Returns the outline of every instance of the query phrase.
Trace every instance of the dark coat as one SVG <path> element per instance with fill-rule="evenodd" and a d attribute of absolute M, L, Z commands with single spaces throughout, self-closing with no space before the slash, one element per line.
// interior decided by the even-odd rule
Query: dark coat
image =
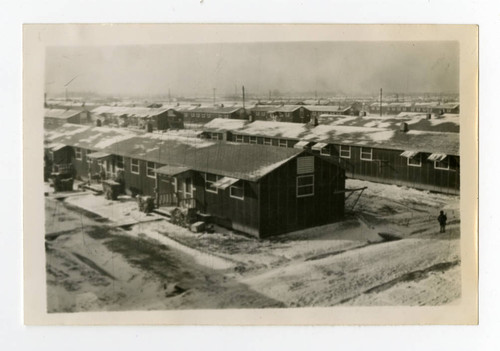
<path fill-rule="evenodd" d="M 446 225 L 447 217 L 445 214 L 440 214 L 437 219 L 438 219 L 438 220 L 441 226 L 442 225 Z"/>

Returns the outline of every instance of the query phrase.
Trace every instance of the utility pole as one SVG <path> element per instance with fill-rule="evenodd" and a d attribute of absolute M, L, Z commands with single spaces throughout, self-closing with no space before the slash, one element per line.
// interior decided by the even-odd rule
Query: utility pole
<path fill-rule="evenodd" d="M 379 108 L 380 116 L 382 116 L 382 97 L 383 91 L 381 87 L 380 89 L 379 105 Z"/>
<path fill-rule="evenodd" d="M 168 90 L 168 95 L 169 103 L 171 103 L 171 96 L 170 87 Z"/>
<path fill-rule="evenodd" d="M 243 85 L 242 87 L 242 96 L 243 108 L 245 108 L 245 89 Z"/>

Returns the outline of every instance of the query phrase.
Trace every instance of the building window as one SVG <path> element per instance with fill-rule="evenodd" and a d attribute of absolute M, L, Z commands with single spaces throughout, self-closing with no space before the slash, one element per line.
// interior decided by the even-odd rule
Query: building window
<path fill-rule="evenodd" d="M 235 142 L 243 143 L 243 136 L 241 135 L 235 135 Z"/>
<path fill-rule="evenodd" d="M 444 170 L 448 170 L 450 169 L 449 164 L 449 159 L 448 157 L 440 161 L 435 161 L 434 164 L 434 168 L 437 169 Z"/>
<path fill-rule="evenodd" d="M 340 156 L 341 158 L 345 158 L 350 159 L 351 155 L 351 148 L 350 146 L 340 145 Z"/>
<path fill-rule="evenodd" d="M 417 167 L 421 167 L 421 157 L 419 153 L 418 155 L 417 155 L 413 157 L 408 157 L 407 160 L 407 164 L 408 166 Z"/>
<path fill-rule="evenodd" d="M 218 133 L 211 133 L 211 139 L 218 140 L 222 140 L 222 134 Z"/>
<path fill-rule="evenodd" d="M 82 152 L 81 148 L 75 147 L 75 159 L 80 160 L 82 159 Z"/>
<path fill-rule="evenodd" d="M 279 139 L 278 146 L 283 147 L 287 147 L 287 143 L 288 144 L 286 139 Z"/>
<path fill-rule="evenodd" d="M 214 184 L 218 179 L 219 178 L 217 175 L 206 173 L 205 176 L 205 190 L 208 192 L 216 193 L 217 195 L 218 190 L 214 185 Z"/>
<path fill-rule="evenodd" d="M 272 139 L 270 138 L 264 138 L 263 140 L 263 144 L 266 145 L 272 145 Z"/>
<path fill-rule="evenodd" d="M 374 149 L 370 148 L 361 147 L 360 154 L 361 161 L 362 160 L 366 160 L 371 161 L 372 159 L 373 150 Z"/>
<path fill-rule="evenodd" d="M 117 169 L 122 170 L 124 169 L 124 163 L 123 156 L 115 156 L 115 164 Z"/>
<path fill-rule="evenodd" d="M 305 175 L 303 176 L 298 176 L 297 179 L 296 193 L 297 197 L 304 197 L 313 196 L 314 194 L 314 175 Z"/>
<path fill-rule="evenodd" d="M 238 185 L 237 184 L 231 186 L 230 189 L 230 197 L 241 200 L 245 199 L 244 198 L 244 184 L 242 181 L 240 185 Z"/>
<path fill-rule="evenodd" d="M 301 174 L 314 173 L 314 156 L 305 156 L 303 157 L 298 157 L 297 160 L 297 174 Z"/>
<path fill-rule="evenodd" d="M 140 173 L 139 166 L 139 160 L 137 159 L 131 159 L 131 173 L 135 174 L 139 174 Z"/>
<path fill-rule="evenodd" d="M 147 162 L 147 176 L 151 178 L 155 178 L 155 174 L 156 164 L 153 162 Z"/>
<path fill-rule="evenodd" d="M 257 137 L 255 136 L 250 136 L 249 141 L 250 144 L 257 144 Z"/>
<path fill-rule="evenodd" d="M 323 147 L 320 151 L 320 155 L 327 156 L 331 156 L 330 150 L 330 146 L 327 146 Z"/>

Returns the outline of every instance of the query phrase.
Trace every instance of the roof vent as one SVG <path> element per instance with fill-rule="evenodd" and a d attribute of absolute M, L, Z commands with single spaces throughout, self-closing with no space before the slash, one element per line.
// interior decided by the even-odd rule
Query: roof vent
<path fill-rule="evenodd" d="M 431 119 L 431 113 L 427 113 L 426 118 L 426 119 L 430 120 L 428 119 Z"/>
<path fill-rule="evenodd" d="M 402 122 L 404 123 L 401 123 L 399 131 L 405 133 L 409 131 L 409 129 L 408 124 L 406 122 Z"/>

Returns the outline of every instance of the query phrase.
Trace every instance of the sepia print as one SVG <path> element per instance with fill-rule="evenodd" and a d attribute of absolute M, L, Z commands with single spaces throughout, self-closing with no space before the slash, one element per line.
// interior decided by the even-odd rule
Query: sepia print
<path fill-rule="evenodd" d="M 151 27 L 170 40 L 129 40 L 125 32 L 140 34 L 142 27 L 63 26 L 25 27 L 25 36 L 46 35 L 37 67 L 40 80 L 35 93 L 25 93 L 25 129 L 38 134 L 37 173 L 29 176 L 39 186 L 29 196 L 40 200 L 40 227 L 25 235 L 25 241 L 37 235 L 39 287 L 36 293 L 42 307 L 33 323 L 109 324 L 116 319 L 78 319 L 83 315 L 103 316 L 108 312 L 128 312 L 127 323 L 282 324 L 474 323 L 476 304 L 476 210 L 471 197 L 477 189 L 475 144 L 477 51 L 467 58 L 462 55 L 465 44 L 477 50 L 473 26 L 422 26 L 423 38 L 403 26 L 383 27 L 374 35 L 368 26 L 285 26 L 246 26 L 212 25 Z M 189 27 L 207 32 L 206 37 L 181 36 Z M 396 312 L 413 311 L 415 317 L 389 319 Z M 26 266 L 25 288 L 36 281 Z M 117 38 L 116 42 L 99 38 L 98 33 Z M 206 317 L 212 313 L 223 313 L 224 318 Z M 464 156 L 463 142 L 472 144 Z M 434 317 L 417 317 L 420 310 Z M 75 32 L 73 36 L 63 35 L 65 29 Z M 340 317 L 329 317 L 341 308 Z M 147 313 L 155 313 L 156 319 L 148 319 Z M 26 69 L 25 87 L 31 71 Z M 318 32 L 318 38 L 303 35 Z"/>

